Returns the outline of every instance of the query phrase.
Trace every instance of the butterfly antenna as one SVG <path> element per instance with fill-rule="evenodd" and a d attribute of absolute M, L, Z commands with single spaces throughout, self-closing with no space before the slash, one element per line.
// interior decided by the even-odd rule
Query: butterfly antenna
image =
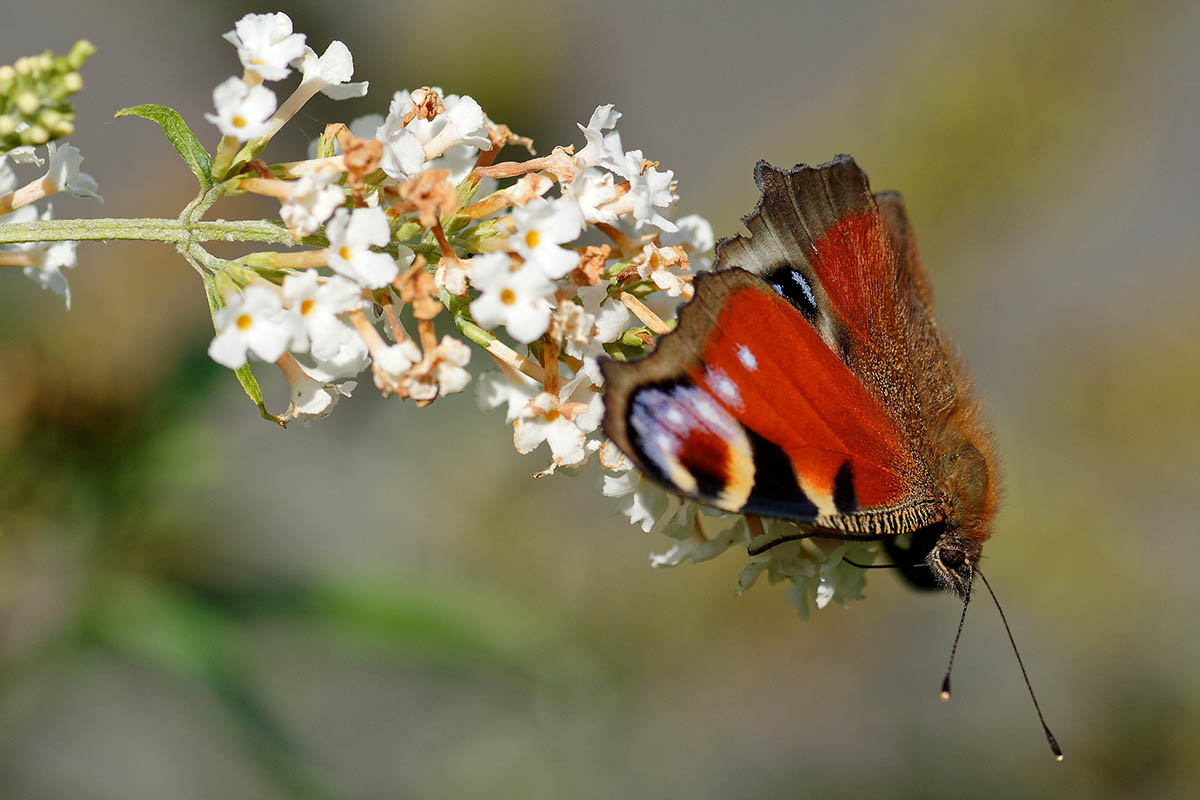
<path fill-rule="evenodd" d="M 946 673 L 942 685 L 941 691 L 939 696 L 942 701 L 949 701 L 951 694 L 951 673 L 957 649 L 963 629 L 970 598 L 969 593 L 963 602 L 963 608 L 955 638 L 953 642 Z"/>
<path fill-rule="evenodd" d="M 976 569 L 983 581 L 997 608 L 1016 657 L 1032 701 L 1043 728 L 1044 733 L 1056 760 L 1061 762 L 1064 757 L 1056 739 L 1048 727 L 1046 723 L 1030 681 L 1022 659 L 999 601 L 983 573 Z M 948 696 L 949 675 L 947 674 L 944 697 Z"/>

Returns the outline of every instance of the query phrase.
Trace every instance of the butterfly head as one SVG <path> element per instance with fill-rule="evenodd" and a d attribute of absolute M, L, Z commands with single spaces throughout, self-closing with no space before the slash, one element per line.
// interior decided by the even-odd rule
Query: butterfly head
<path fill-rule="evenodd" d="M 977 540 L 951 531 L 944 534 L 930 552 L 926 560 L 927 566 L 941 585 L 965 600 L 969 597 L 975 572 L 981 553 L 981 543 Z"/>

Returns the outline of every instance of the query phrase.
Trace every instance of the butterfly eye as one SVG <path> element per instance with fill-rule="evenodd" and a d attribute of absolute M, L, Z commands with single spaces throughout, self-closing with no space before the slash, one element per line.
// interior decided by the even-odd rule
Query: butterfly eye
<path fill-rule="evenodd" d="M 964 563 L 965 556 L 962 551 L 950 549 L 944 549 L 939 554 L 939 559 L 944 566 L 950 569 L 956 569 Z"/>

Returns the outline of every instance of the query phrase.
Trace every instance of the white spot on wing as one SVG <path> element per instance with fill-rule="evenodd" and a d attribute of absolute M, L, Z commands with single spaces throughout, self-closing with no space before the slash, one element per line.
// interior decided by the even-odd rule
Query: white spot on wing
<path fill-rule="evenodd" d="M 737 349 L 737 355 L 742 364 L 749 370 L 753 371 L 757 369 L 757 359 L 747 346 L 743 345 L 739 345 Z"/>
<path fill-rule="evenodd" d="M 710 389 L 726 403 L 739 410 L 743 408 L 743 403 L 738 385 L 723 371 L 716 368 L 707 368 L 706 373 L 706 382 Z"/>
<path fill-rule="evenodd" d="M 806 297 L 810 304 L 816 307 L 816 302 L 815 297 L 808 282 L 802 274 L 797 270 L 791 270 L 791 276 L 794 282 L 798 284 Z"/>

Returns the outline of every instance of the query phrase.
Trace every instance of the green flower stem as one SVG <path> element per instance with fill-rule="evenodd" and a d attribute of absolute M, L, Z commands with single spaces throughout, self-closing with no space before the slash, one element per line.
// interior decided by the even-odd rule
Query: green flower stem
<path fill-rule="evenodd" d="M 69 219 L 36 221 L 24 223 L 0 224 L 0 244 L 15 244 L 35 242 L 130 240 L 157 241 L 172 243 L 189 243 L 215 240 L 254 242 L 282 245 L 310 244 L 309 239 L 296 241 L 281 224 L 262 220 L 228 221 L 185 221 L 178 219 L 135 218 L 131 219 Z"/>

